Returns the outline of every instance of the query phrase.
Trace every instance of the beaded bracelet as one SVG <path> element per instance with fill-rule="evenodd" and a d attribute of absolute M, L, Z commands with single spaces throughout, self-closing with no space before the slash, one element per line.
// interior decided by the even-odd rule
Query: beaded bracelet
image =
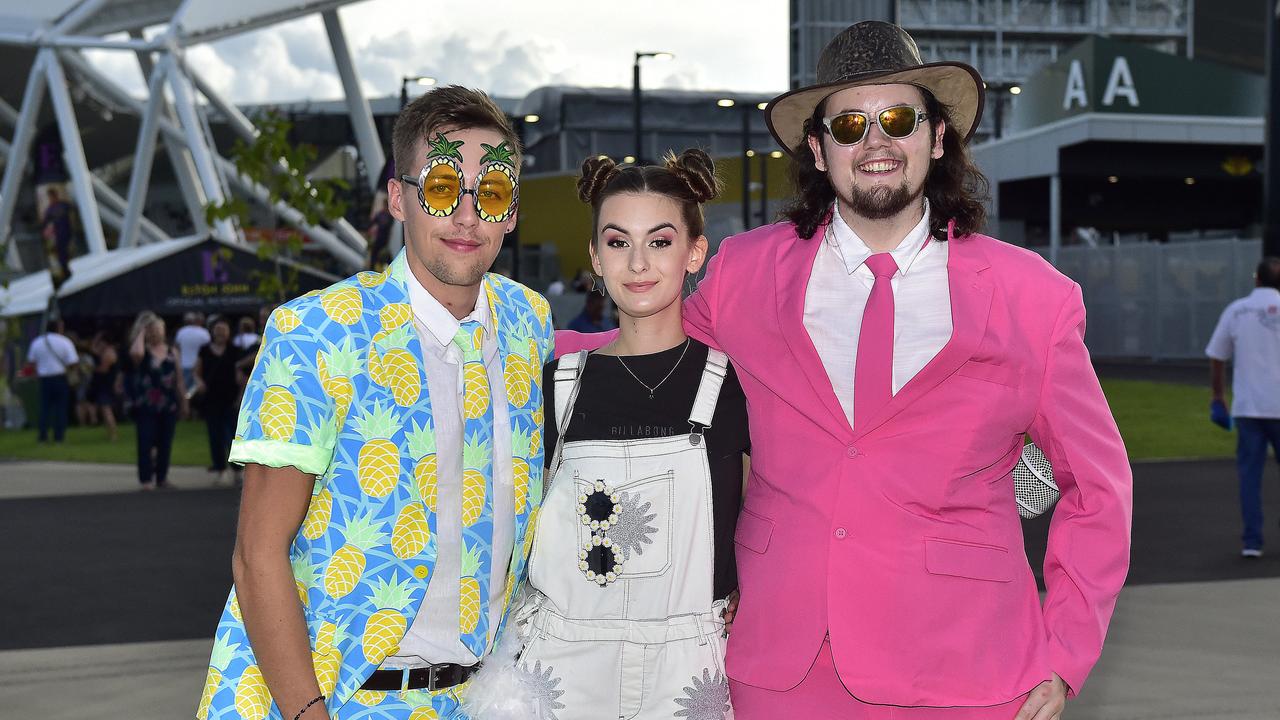
<path fill-rule="evenodd" d="M 325 696 L 321 694 L 307 703 L 295 716 L 293 720 L 299 720 L 308 709 L 317 703 L 325 700 Z"/>

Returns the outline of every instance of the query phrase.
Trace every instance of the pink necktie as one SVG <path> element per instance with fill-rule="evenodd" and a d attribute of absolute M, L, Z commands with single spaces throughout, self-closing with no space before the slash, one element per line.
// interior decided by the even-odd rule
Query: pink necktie
<path fill-rule="evenodd" d="M 899 268 L 890 253 L 878 253 L 867 257 L 866 264 L 876 277 L 863 314 L 856 358 L 854 396 L 854 426 L 866 424 L 892 397 L 894 320 L 894 299 L 891 280 Z"/>

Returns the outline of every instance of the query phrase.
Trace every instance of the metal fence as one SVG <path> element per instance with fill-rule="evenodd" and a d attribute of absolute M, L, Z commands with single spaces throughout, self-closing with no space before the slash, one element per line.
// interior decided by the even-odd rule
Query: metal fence
<path fill-rule="evenodd" d="M 1078 246 L 1060 248 L 1056 268 L 1081 284 L 1087 312 L 1087 344 L 1094 357 L 1120 357 L 1162 359 L 1203 359 L 1204 349 L 1226 304 L 1247 294 L 1253 287 L 1252 275 L 1261 257 L 1261 241 L 1232 239 L 1167 244 L 1147 243 L 1096 247 Z"/>

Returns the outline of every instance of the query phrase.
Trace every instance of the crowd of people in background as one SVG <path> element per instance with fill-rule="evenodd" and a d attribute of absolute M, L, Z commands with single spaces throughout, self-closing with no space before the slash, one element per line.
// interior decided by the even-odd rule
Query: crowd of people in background
<path fill-rule="evenodd" d="M 109 443 L 119 440 L 118 420 L 132 421 L 136 429 L 138 479 L 142 491 L 168 487 L 168 471 L 178 420 L 200 418 L 206 425 L 210 455 L 209 469 L 215 486 L 239 485 L 241 471 L 227 462 L 242 393 L 262 338 L 258 330 L 271 310 L 268 306 L 256 318 L 186 312 L 177 331 L 169 333 L 164 319 L 152 311 L 141 312 L 128 329 L 107 327 L 79 333 L 68 329 L 61 319 L 50 320 L 28 346 L 22 375 L 38 383 L 37 440 L 42 443 L 64 443 L 71 423 L 81 428 L 102 427 Z"/>

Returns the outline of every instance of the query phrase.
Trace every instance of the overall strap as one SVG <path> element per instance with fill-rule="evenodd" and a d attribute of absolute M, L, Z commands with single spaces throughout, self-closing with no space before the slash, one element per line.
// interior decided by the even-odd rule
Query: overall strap
<path fill-rule="evenodd" d="M 566 354 L 559 359 L 554 372 L 555 414 L 552 419 L 558 429 L 557 443 L 553 453 L 551 465 L 546 475 L 548 485 L 559 467 L 562 448 L 581 383 L 581 377 L 588 352 L 584 350 L 576 353 Z"/>
<path fill-rule="evenodd" d="M 566 419 L 575 399 L 575 391 L 578 380 L 585 362 L 585 351 L 563 355 L 557 362 L 554 372 L 555 404 L 553 420 L 557 428 L 562 431 L 567 426 Z"/>
<path fill-rule="evenodd" d="M 698 389 L 688 421 L 694 426 L 710 427 L 723 381 L 727 373 L 728 359 L 724 352 L 709 347 L 706 362 Z"/>

